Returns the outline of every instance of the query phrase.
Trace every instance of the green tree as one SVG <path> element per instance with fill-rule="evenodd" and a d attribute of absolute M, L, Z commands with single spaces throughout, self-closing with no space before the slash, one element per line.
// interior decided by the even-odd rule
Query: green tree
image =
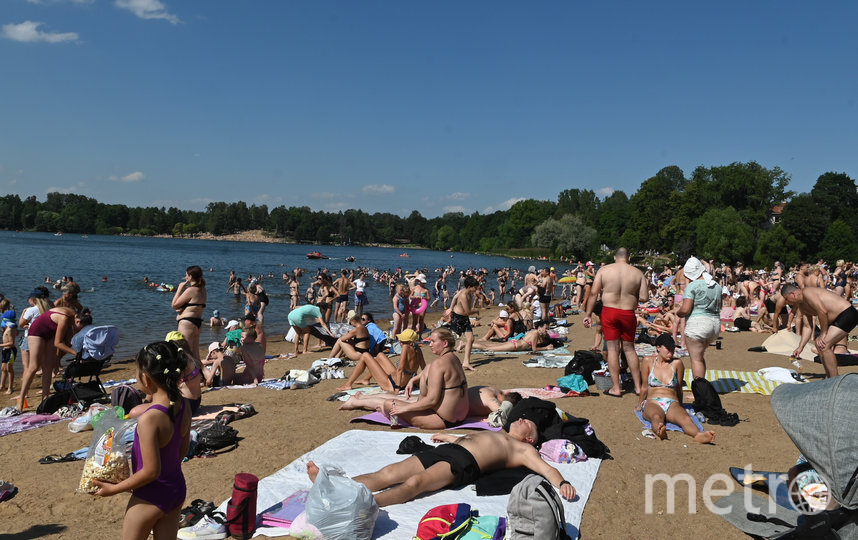
<path fill-rule="evenodd" d="M 739 212 L 732 207 L 728 207 L 724 209 L 711 209 L 701 216 L 697 224 L 698 254 L 703 257 L 720 261 L 745 261 L 749 263 L 754 251 L 754 244 L 753 229 L 741 219 Z"/>
<path fill-rule="evenodd" d="M 781 261 L 788 267 L 799 263 L 802 259 L 801 255 L 805 246 L 781 225 L 776 225 L 769 230 L 762 233 L 758 240 L 754 260 L 759 266 L 770 266 L 776 261 Z"/>
<path fill-rule="evenodd" d="M 554 217 L 558 219 L 567 214 L 577 215 L 581 218 L 582 222 L 589 226 L 597 226 L 599 222 L 599 213 L 601 202 L 594 191 L 587 189 L 583 190 L 575 188 L 562 191 L 558 196 L 557 205 Z"/>
<path fill-rule="evenodd" d="M 583 258 L 593 246 L 598 236 L 596 230 L 584 224 L 583 220 L 576 215 L 566 214 L 559 220 L 551 218 L 538 225 L 534 230 L 531 241 L 534 246 L 550 249 L 558 256 L 571 256 L 575 258 Z"/>
<path fill-rule="evenodd" d="M 830 223 L 827 210 L 817 204 L 809 194 L 802 194 L 792 198 L 783 209 L 781 216 L 781 223 L 786 231 L 800 241 L 805 247 L 801 254 L 801 259 L 808 260 L 815 256 Z"/>
<path fill-rule="evenodd" d="M 456 231 L 451 225 L 443 225 L 437 232 L 434 247 L 437 249 L 445 250 L 454 248 L 457 244 L 458 240 Z"/>
<path fill-rule="evenodd" d="M 600 205 L 599 220 L 597 228 L 598 232 L 598 241 L 602 244 L 614 247 L 618 247 L 619 239 L 628 227 L 631 209 L 628 196 L 622 191 L 617 190 L 603 200 Z"/>
<path fill-rule="evenodd" d="M 820 176 L 809 194 L 818 207 L 824 209 L 831 221 L 841 219 L 853 228 L 858 227 L 858 189 L 854 180 L 844 173 L 827 172 Z"/>
<path fill-rule="evenodd" d="M 669 222 L 672 217 L 668 203 L 673 193 L 684 189 L 687 182 L 681 169 L 676 166 L 670 166 L 662 169 L 654 176 L 643 182 L 637 192 L 630 198 L 632 227 L 638 234 L 640 245 L 644 248 L 665 251 L 673 247 L 662 237 L 662 230 L 664 223 Z"/>
<path fill-rule="evenodd" d="M 504 247 L 525 247 L 536 226 L 552 216 L 557 206 L 552 201 L 539 201 L 530 199 L 515 203 L 507 213 L 507 220 L 498 228 L 498 235 Z"/>
<path fill-rule="evenodd" d="M 831 223 L 827 230 L 820 246 L 819 256 L 825 259 L 829 264 L 839 259 L 854 261 L 858 258 L 858 247 L 853 229 L 847 223 L 841 219 L 837 219 Z"/>

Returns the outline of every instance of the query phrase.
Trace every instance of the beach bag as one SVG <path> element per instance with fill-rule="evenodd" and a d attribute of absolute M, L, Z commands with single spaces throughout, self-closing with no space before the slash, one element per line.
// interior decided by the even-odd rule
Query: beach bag
<path fill-rule="evenodd" d="M 567 365 L 564 371 L 565 376 L 575 373 L 582 375 L 589 386 L 594 383 L 592 372 L 601 369 L 602 359 L 602 355 L 594 351 L 582 350 L 577 350 L 572 359 Z"/>
<path fill-rule="evenodd" d="M 703 414 L 706 418 L 708 423 L 715 425 L 720 425 L 729 427 L 734 426 L 739 422 L 738 415 L 734 413 L 728 413 L 722 408 L 722 404 L 720 398 L 711 382 L 701 377 L 693 379 L 691 387 L 694 398 L 694 410 Z"/>
<path fill-rule="evenodd" d="M 371 540 L 378 512 L 378 506 L 369 488 L 347 477 L 342 470 L 334 467 L 321 466 L 319 472 L 307 497 L 305 512 L 309 523 L 319 529 L 326 540 Z"/>
<path fill-rule="evenodd" d="M 135 407 L 141 405 L 145 396 L 142 392 L 131 386 L 123 384 L 118 386 L 111 391 L 111 405 L 115 407 L 120 406 L 126 411 L 130 411 Z"/>
<path fill-rule="evenodd" d="M 476 511 L 472 512 L 471 507 L 463 502 L 455 504 L 448 504 L 435 507 L 428 511 L 419 522 L 416 534 L 411 540 L 454 540 L 462 537 L 475 517 Z"/>
<path fill-rule="evenodd" d="M 234 478 L 233 494 L 227 505 L 226 520 L 228 532 L 233 538 L 248 539 L 253 536 L 256 526 L 256 512 L 258 479 L 255 475 L 247 473 L 237 473 Z"/>
<path fill-rule="evenodd" d="M 584 454 L 588 457 L 603 459 L 609 458 L 610 449 L 596 436 L 595 431 L 587 418 L 579 418 L 568 415 L 567 420 L 560 422 L 549 427 L 543 432 L 544 440 L 549 441 L 555 439 L 565 439 L 577 445 Z"/>
<path fill-rule="evenodd" d="M 75 401 L 70 390 L 59 390 L 42 401 L 37 408 L 37 414 L 54 414 L 63 406 L 71 405 Z"/>
<path fill-rule="evenodd" d="M 507 507 L 508 518 L 507 522 L 508 532 L 507 540 L 522 540 L 526 539 L 547 540 L 571 540 L 565 531 L 565 518 L 564 509 L 560 497 L 553 486 L 542 476 L 530 473 L 524 480 L 514 487 L 510 495 Z"/>
<path fill-rule="evenodd" d="M 206 454 L 212 454 L 216 451 L 226 448 L 223 452 L 230 451 L 238 446 L 238 431 L 231 426 L 215 423 L 209 427 L 201 430 L 197 433 L 197 439 L 194 453 L 198 456 Z"/>
<path fill-rule="evenodd" d="M 99 488 L 91 481 L 96 480 L 114 483 L 118 483 L 130 477 L 131 473 L 127 445 L 125 441 L 125 433 L 136 425 L 136 420 L 125 421 L 112 410 L 108 410 L 94 421 L 94 431 L 86 457 L 78 491 L 85 493 L 95 493 Z"/>
<path fill-rule="evenodd" d="M 460 540 L 503 540 L 506 535 L 506 518 L 497 516 L 473 516 L 468 528 L 460 538 Z"/>

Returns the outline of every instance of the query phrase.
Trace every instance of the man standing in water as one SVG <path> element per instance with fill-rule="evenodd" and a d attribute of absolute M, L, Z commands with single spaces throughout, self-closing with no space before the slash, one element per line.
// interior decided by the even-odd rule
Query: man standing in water
<path fill-rule="evenodd" d="M 624 351 L 634 382 L 636 395 L 640 392 L 641 378 L 638 359 L 634 347 L 635 330 L 637 325 L 635 313 L 638 303 L 647 301 L 649 296 L 647 283 L 642 272 L 629 264 L 629 257 L 627 248 L 619 248 L 614 255 L 615 262 L 601 267 L 596 275 L 587 304 L 584 322 L 585 327 L 589 328 L 593 322 L 591 318 L 597 300 L 600 296 L 603 306 L 601 316 L 602 331 L 607 344 L 609 368 L 613 386 L 605 394 L 615 397 L 621 397 L 619 373 L 620 349 Z"/>

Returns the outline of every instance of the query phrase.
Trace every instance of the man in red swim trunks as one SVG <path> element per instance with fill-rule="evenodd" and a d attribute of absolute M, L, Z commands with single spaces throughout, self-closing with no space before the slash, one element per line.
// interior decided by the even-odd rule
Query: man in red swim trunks
<path fill-rule="evenodd" d="M 589 328 L 592 322 L 591 317 L 597 300 L 601 295 L 602 305 L 601 321 L 604 338 L 607 343 L 609 368 L 613 387 L 605 393 L 616 398 L 621 396 L 619 369 L 620 347 L 624 350 L 634 382 L 635 394 L 639 394 L 641 381 L 639 361 L 634 349 L 634 340 L 637 323 L 635 313 L 638 303 L 647 301 L 649 296 L 647 282 L 642 272 L 629 264 L 627 249 L 621 248 L 616 251 L 613 264 L 603 266 L 596 275 L 587 304 L 584 325 Z"/>

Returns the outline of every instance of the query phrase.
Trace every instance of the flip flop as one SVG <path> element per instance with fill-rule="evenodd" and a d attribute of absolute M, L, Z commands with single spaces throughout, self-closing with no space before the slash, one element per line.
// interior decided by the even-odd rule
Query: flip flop
<path fill-rule="evenodd" d="M 339 399 L 339 398 L 347 395 L 347 392 L 343 391 L 333 394 L 325 399 L 328 401 L 335 401 Z"/>
<path fill-rule="evenodd" d="M 623 396 L 622 394 L 616 395 L 618 394 L 613 394 L 608 391 L 604 391 L 603 394 L 614 398 L 622 398 Z"/>
<path fill-rule="evenodd" d="M 180 514 L 179 527 L 182 528 L 193 526 L 205 515 L 214 511 L 215 507 L 214 503 L 204 501 L 200 499 L 196 499 L 188 506 L 182 510 Z"/>
<path fill-rule="evenodd" d="M 50 464 L 66 462 L 76 461 L 80 460 L 74 456 L 74 453 L 69 453 L 63 456 L 57 455 L 49 455 L 42 458 L 37 461 L 41 464 Z"/>

